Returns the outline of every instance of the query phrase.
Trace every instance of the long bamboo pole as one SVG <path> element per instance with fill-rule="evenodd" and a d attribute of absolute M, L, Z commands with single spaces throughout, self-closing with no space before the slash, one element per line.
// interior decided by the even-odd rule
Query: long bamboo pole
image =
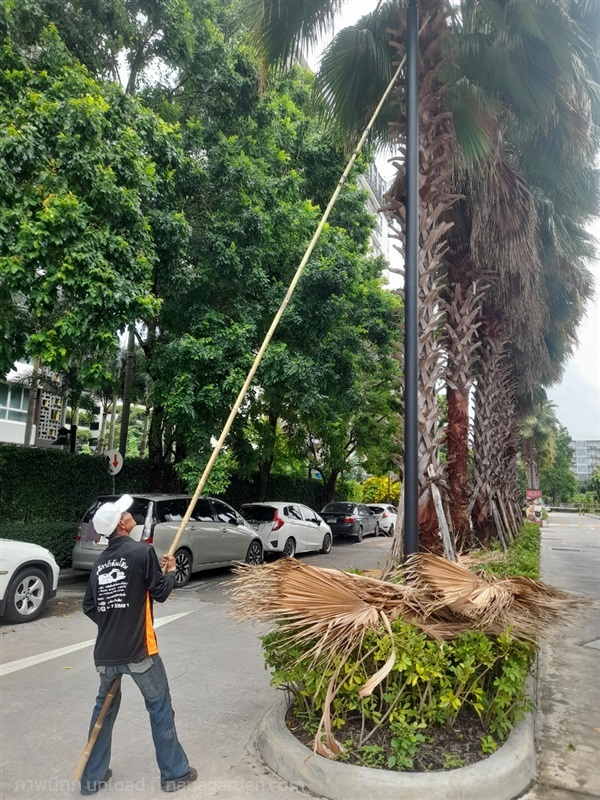
<path fill-rule="evenodd" d="M 85 748 L 74 772 L 73 777 L 74 782 L 80 780 L 95 743 L 102 728 L 107 713 L 113 700 L 119 689 L 121 684 L 121 675 L 118 675 L 114 680 L 104 700 L 103 704 L 90 735 Z"/>
<path fill-rule="evenodd" d="M 268 346 L 311 255 L 341 190 L 357 158 L 360 153 L 376 119 L 395 84 L 406 61 L 404 56 L 393 76 L 362 135 L 334 191 L 327 207 L 308 246 L 286 293 L 251 367 L 203 473 L 169 550 L 168 554 L 172 556 L 175 552 L 198 499 L 202 492 L 231 427 Z"/>

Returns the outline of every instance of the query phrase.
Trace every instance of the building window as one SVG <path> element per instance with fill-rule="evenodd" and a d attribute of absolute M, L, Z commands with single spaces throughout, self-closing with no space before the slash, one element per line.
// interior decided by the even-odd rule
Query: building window
<path fill-rule="evenodd" d="M 0 419 L 25 423 L 27 418 L 28 396 L 28 388 L 10 384 L 0 384 Z"/>

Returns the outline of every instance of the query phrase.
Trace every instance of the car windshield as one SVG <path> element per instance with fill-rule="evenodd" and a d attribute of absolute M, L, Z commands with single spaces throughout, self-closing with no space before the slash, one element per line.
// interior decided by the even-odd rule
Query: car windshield
<path fill-rule="evenodd" d="M 378 513 L 382 513 L 385 509 L 382 507 L 381 506 L 369 505 L 369 507 L 373 512 Z"/>
<path fill-rule="evenodd" d="M 344 513 L 342 514 L 352 513 L 353 505 L 349 503 L 343 503 L 339 502 L 337 503 L 332 503 L 327 505 L 323 508 L 322 513 L 337 513 L 335 514 Z"/>
<path fill-rule="evenodd" d="M 275 514 L 275 510 L 272 506 L 266 505 L 246 505 L 241 508 L 240 513 L 248 522 L 272 522 Z"/>

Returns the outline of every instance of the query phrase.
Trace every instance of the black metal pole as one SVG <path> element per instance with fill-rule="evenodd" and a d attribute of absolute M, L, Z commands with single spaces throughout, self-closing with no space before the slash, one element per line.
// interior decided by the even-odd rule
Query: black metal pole
<path fill-rule="evenodd" d="M 406 179 L 407 193 L 405 271 L 405 376 L 404 399 L 405 408 L 404 453 L 405 540 L 404 552 L 407 556 L 419 551 L 418 513 L 418 292 L 419 218 L 419 134 L 418 99 L 418 26 L 419 22 L 417 0 L 409 0 L 407 15 L 407 46 L 406 111 L 407 125 L 406 148 Z"/>

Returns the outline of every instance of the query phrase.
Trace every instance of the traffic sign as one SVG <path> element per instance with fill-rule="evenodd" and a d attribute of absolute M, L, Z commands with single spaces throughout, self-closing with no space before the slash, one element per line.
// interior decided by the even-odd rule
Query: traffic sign
<path fill-rule="evenodd" d="M 105 454 L 108 460 L 109 466 L 109 470 L 112 475 L 116 475 L 122 469 L 124 460 L 122 455 L 119 451 L 115 450 L 108 450 Z"/>

